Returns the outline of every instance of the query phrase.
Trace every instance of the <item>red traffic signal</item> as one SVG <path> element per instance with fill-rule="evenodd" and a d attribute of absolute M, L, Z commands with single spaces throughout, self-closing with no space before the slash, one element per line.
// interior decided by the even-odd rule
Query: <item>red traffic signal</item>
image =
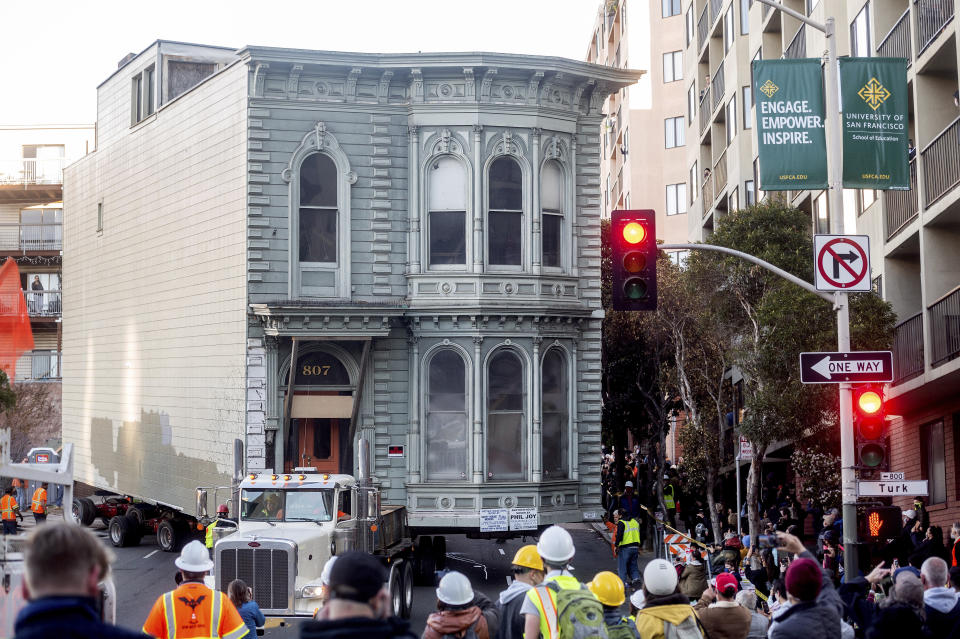
<path fill-rule="evenodd" d="M 884 400 L 882 387 L 875 385 L 860 385 L 853 388 L 853 406 L 854 428 L 856 440 L 857 464 L 863 471 L 876 471 L 885 470 L 888 463 L 885 422 Z"/>
<path fill-rule="evenodd" d="M 612 304 L 614 310 L 626 311 L 655 310 L 657 306 L 656 269 L 657 251 L 655 225 L 655 213 L 651 210 L 620 210 L 612 212 L 611 225 L 611 248 L 613 277 Z"/>
<path fill-rule="evenodd" d="M 898 507 L 879 506 L 866 508 L 859 519 L 860 537 L 865 540 L 882 541 L 896 538 L 902 533 L 902 510 Z"/>

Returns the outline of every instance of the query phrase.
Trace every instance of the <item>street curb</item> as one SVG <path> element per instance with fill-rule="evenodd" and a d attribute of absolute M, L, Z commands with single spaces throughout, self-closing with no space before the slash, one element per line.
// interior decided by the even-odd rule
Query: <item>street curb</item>
<path fill-rule="evenodd" d="M 607 543 L 612 543 L 612 535 L 608 528 L 604 524 L 600 522 L 590 522 L 590 526 L 598 533 L 603 536 Z"/>

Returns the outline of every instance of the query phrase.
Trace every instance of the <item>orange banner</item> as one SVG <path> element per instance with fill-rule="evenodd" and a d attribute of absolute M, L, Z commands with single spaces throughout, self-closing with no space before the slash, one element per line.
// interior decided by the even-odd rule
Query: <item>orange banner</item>
<path fill-rule="evenodd" d="M 15 377 L 16 362 L 23 353 L 33 349 L 34 343 L 27 307 L 22 290 L 18 266 L 12 258 L 8 258 L 0 269 L 0 369 L 4 370 L 12 382 Z"/>

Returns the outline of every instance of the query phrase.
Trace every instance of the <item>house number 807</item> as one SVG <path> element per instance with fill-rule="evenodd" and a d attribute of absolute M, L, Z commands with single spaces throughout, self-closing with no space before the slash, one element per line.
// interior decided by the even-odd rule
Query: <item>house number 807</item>
<path fill-rule="evenodd" d="M 330 365 L 304 365 L 302 369 L 302 374 L 305 376 L 327 376 L 329 371 L 331 367 Z"/>

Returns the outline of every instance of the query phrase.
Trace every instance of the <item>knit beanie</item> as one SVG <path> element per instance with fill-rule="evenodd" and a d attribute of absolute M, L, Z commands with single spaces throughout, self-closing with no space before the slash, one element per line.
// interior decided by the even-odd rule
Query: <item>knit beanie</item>
<path fill-rule="evenodd" d="M 819 593 L 822 586 L 822 574 L 819 565 L 813 560 L 806 558 L 799 558 L 791 563 L 786 573 L 785 584 L 787 592 L 798 600 L 806 602 L 815 600 Z"/>

